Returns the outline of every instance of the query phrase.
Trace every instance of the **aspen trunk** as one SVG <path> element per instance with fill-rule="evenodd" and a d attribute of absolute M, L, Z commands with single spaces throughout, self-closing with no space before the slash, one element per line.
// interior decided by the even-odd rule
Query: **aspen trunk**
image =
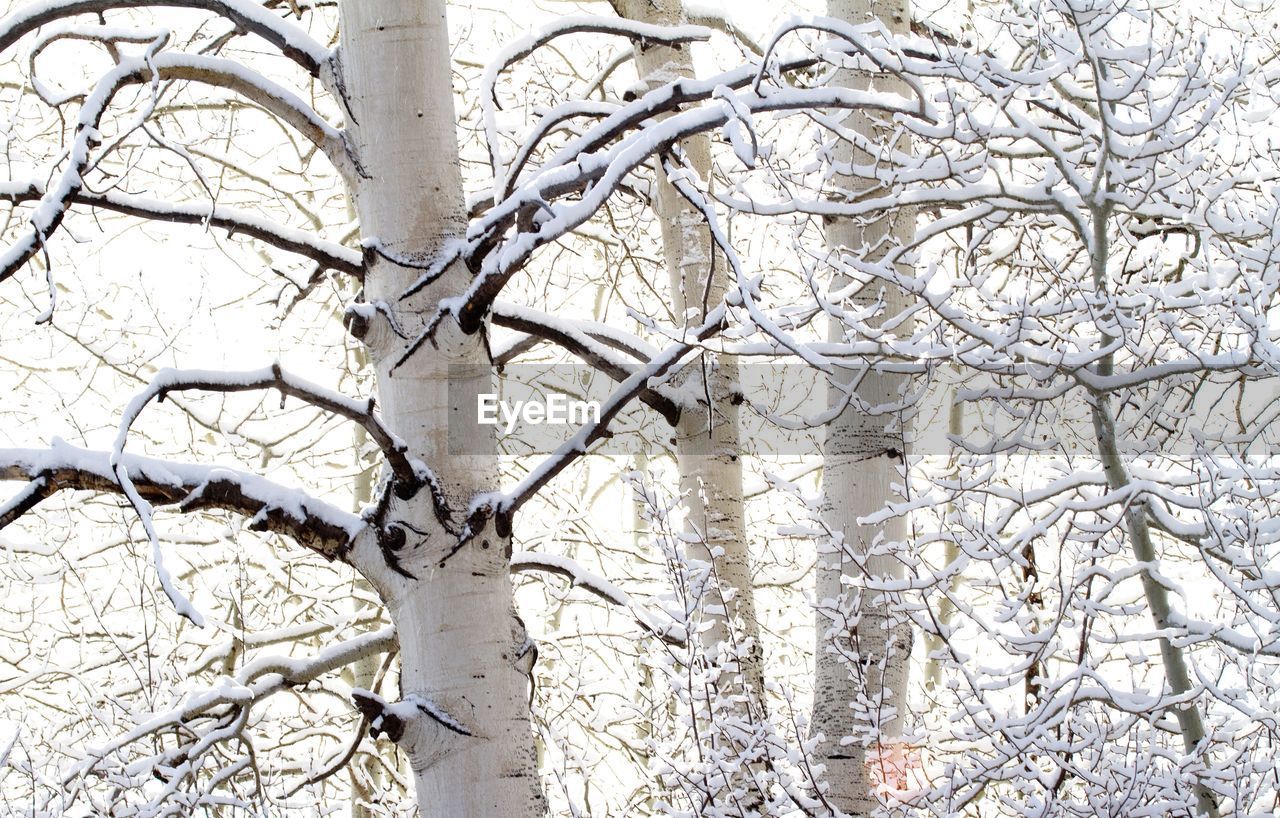
<path fill-rule="evenodd" d="M 758 718 L 764 715 L 763 662 L 744 516 L 738 407 L 730 400 L 737 384 L 737 365 L 732 359 L 720 358 L 713 366 L 690 374 L 694 391 L 709 397 L 705 413 L 683 412 L 675 431 L 676 454 L 690 533 L 695 535 L 686 553 L 693 559 L 713 564 L 715 575 L 709 601 L 724 610 L 710 615 L 713 625 L 702 637 L 708 646 L 745 647 L 739 661 L 741 680 L 749 690 Z M 723 256 L 716 257 L 703 217 L 659 174 L 654 203 L 661 230 L 674 315 L 701 324 L 708 310 L 722 302 L 729 284 L 728 265 Z M 668 46 L 638 45 L 637 69 L 642 81 L 653 85 L 695 76 L 690 45 Z M 613 0 L 619 15 L 641 22 L 662 25 L 682 25 L 688 22 L 681 0 Z M 709 137 L 704 134 L 684 140 L 680 145 L 691 165 L 704 180 L 710 178 L 711 162 Z M 729 625 L 736 618 L 742 625 L 736 634 Z"/>
<path fill-rule="evenodd" d="M 373 578 L 398 630 L 401 662 L 401 704 L 387 706 L 382 726 L 406 754 L 413 770 L 422 817 L 540 816 L 546 807 L 537 780 L 525 676 L 515 666 L 515 654 L 525 635 L 515 616 L 508 569 L 509 541 L 496 535 L 491 524 L 449 559 L 444 558 L 456 540 L 437 518 L 429 490 L 408 499 L 392 501 L 385 526 L 388 563 L 399 567 Z M 421 273 L 405 260 L 421 263 L 466 229 L 452 98 L 449 45 L 444 0 L 360 0 L 340 4 L 341 78 L 346 97 L 351 151 L 361 170 L 353 192 L 367 249 L 365 300 L 386 303 L 406 333 L 418 332 L 442 299 L 460 294 L 470 279 L 460 264 L 408 301 L 398 301 L 398 294 Z M 359 328 L 378 377 L 378 394 L 383 419 L 438 476 L 455 521 L 460 524 L 473 493 L 497 486 L 496 456 L 453 456 L 448 453 L 449 365 L 467 365 L 485 374 L 455 388 L 491 392 L 489 362 L 479 335 L 465 336 L 448 320 L 437 335 L 438 349 L 426 349 L 396 368 L 405 344 L 383 320 Z M 496 451 L 486 426 L 465 430 L 468 452 Z"/>
<path fill-rule="evenodd" d="M 851 408 L 842 412 L 828 427 L 824 445 L 823 512 L 827 527 L 843 541 L 833 552 L 821 555 L 816 573 L 815 686 L 812 732 L 825 737 L 814 752 L 826 766 L 827 800 L 831 806 L 849 815 L 868 816 L 880 801 L 873 792 L 875 783 L 892 774 L 882 768 L 883 756 L 901 735 L 909 673 L 911 634 L 909 627 L 889 616 L 881 593 L 849 590 L 848 578 L 858 587 L 865 576 L 887 578 L 903 577 L 903 564 L 891 555 L 866 556 L 879 541 L 902 542 L 908 539 L 907 519 L 898 516 L 880 525 L 859 525 L 858 520 L 899 498 L 891 486 L 903 482 L 899 472 L 907 457 L 903 428 L 892 414 L 868 415 Z M 912 236 L 914 214 L 905 209 L 870 225 L 838 219 L 828 223 L 827 236 L 833 251 L 860 253 L 890 234 L 901 241 Z M 905 0 L 881 3 L 864 0 L 828 0 L 828 15 L 857 25 L 879 18 L 890 31 L 905 32 L 909 21 Z M 870 372 L 855 389 L 859 399 L 871 406 L 900 403 L 905 376 Z M 897 316 L 908 304 L 906 294 L 873 281 L 852 299 L 856 308 L 884 298 L 883 318 Z M 889 82 L 845 69 L 837 81 L 850 88 L 896 90 Z M 857 110 L 845 120 L 845 125 L 863 134 L 875 135 L 875 122 Z M 836 152 L 837 160 L 866 162 L 870 158 L 845 144 Z M 835 183 L 855 196 L 860 182 L 838 175 Z M 830 340 L 845 341 L 841 325 L 831 326 Z M 831 405 L 844 402 L 837 388 L 830 392 Z M 846 372 L 843 380 L 853 381 L 856 373 Z"/>
<path fill-rule="evenodd" d="M 1146 514 L 1144 502 L 1138 502 L 1123 510 L 1128 544 L 1140 569 L 1141 584 L 1153 623 L 1163 635 L 1174 631 L 1169 619 L 1172 609 L 1167 588 L 1151 571 L 1159 562 Z M 1120 450 L 1110 396 L 1106 393 L 1096 392 L 1091 395 L 1091 417 L 1098 456 L 1102 463 L 1109 488 L 1116 492 L 1130 488 L 1131 479 Z M 1093 283 L 1097 292 L 1104 293 L 1109 289 L 1110 238 L 1107 227 L 1111 211 L 1110 204 L 1093 208 L 1091 263 Z M 1166 634 L 1157 639 L 1169 689 L 1176 696 L 1185 696 L 1194 690 L 1189 663 L 1182 646 L 1173 642 Z M 1202 745 L 1207 735 L 1198 704 L 1192 701 L 1174 709 L 1186 754 L 1194 757 L 1204 752 Z M 1192 785 L 1197 814 L 1203 818 L 1219 818 L 1221 812 L 1215 795 L 1201 779 Z M 1115 368 L 1114 354 L 1109 352 L 1101 356 L 1096 366 L 1097 373 L 1105 377 L 1113 375 Z M 1117 339 L 1104 330 L 1099 340 L 1099 349 L 1107 349 Z"/>

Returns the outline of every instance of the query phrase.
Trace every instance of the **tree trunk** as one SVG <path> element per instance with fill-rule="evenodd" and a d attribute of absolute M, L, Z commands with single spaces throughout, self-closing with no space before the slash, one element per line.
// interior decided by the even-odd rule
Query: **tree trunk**
<path fill-rule="evenodd" d="M 943 596 L 938 605 L 937 620 L 940 628 L 945 629 L 950 626 L 955 612 L 955 606 L 952 599 L 959 589 L 961 582 L 960 575 L 954 575 L 948 584 L 949 596 Z M 953 388 L 948 415 L 948 433 L 954 437 L 960 437 L 964 431 L 964 405 L 957 396 L 958 388 Z M 936 658 L 926 658 L 924 683 L 926 691 L 934 695 L 942 685 L 942 662 Z M 947 541 L 943 550 L 941 566 L 949 566 L 959 559 L 961 551 L 957 542 L 953 539 Z M 945 648 L 944 640 L 937 635 L 925 634 L 926 657 L 932 657 Z M 949 516 L 954 510 L 954 503 L 948 503 L 945 510 Z M 953 479 L 960 475 L 956 467 L 952 475 Z M 953 451 L 952 455 L 953 469 L 956 455 Z"/>
<path fill-rule="evenodd" d="M 891 487 L 903 481 L 900 472 L 906 456 L 905 431 L 892 414 L 868 415 L 848 407 L 828 426 L 824 445 L 823 514 L 838 546 L 819 560 L 816 579 L 817 604 L 814 709 L 811 730 L 825 737 L 814 752 L 826 766 L 827 802 L 842 812 L 863 817 L 880 802 L 873 792 L 876 783 L 894 774 L 882 768 L 901 733 L 909 673 L 911 633 L 908 625 L 890 614 L 881 593 L 858 589 L 864 577 L 901 578 L 905 568 L 892 554 L 868 555 L 879 541 L 905 542 L 909 533 L 906 518 L 897 516 L 879 525 L 860 525 L 857 520 L 900 498 Z M 889 235 L 907 241 L 913 234 L 914 212 L 905 209 L 872 224 L 837 219 L 828 223 L 827 238 L 834 251 L 859 253 Z M 878 18 L 891 32 L 904 32 L 909 24 L 905 0 L 883 4 L 866 0 L 828 0 L 828 15 L 858 25 Z M 901 402 L 906 376 L 871 372 L 857 385 L 856 396 L 871 407 Z M 884 298 L 884 318 L 897 316 L 909 303 L 904 293 L 872 282 L 851 299 L 857 308 Z M 844 69 L 836 82 L 854 89 L 899 90 L 892 82 Z M 857 110 L 845 120 L 845 125 L 865 135 L 876 134 L 875 122 Z M 844 143 L 835 154 L 838 161 L 869 161 Z M 851 195 L 857 195 L 859 181 L 839 175 L 835 181 Z M 829 340 L 845 342 L 843 325 L 831 325 Z M 830 392 L 831 405 L 844 402 L 837 388 Z M 842 380 L 853 381 L 856 373 L 847 370 Z"/>
<path fill-rule="evenodd" d="M 1158 557 L 1147 520 L 1144 500 L 1123 509 L 1128 544 L 1140 569 L 1141 584 L 1153 623 L 1163 635 L 1175 630 L 1170 623 L 1171 604 L 1166 586 L 1152 573 L 1152 567 L 1158 567 Z M 1091 396 L 1091 418 L 1098 451 L 1110 489 L 1119 492 L 1130 488 L 1131 480 L 1120 451 L 1109 394 L 1095 391 Z M 1110 237 L 1107 226 L 1111 211 L 1109 204 L 1092 209 L 1093 231 L 1091 253 L 1092 278 L 1096 291 L 1104 295 L 1109 288 Z M 1175 696 L 1183 697 L 1195 690 L 1183 647 L 1161 634 L 1157 641 L 1170 690 Z M 1207 735 L 1198 705 L 1192 700 L 1174 709 L 1187 756 L 1202 755 L 1206 749 L 1201 746 Z M 1197 814 L 1203 818 L 1218 818 L 1221 814 L 1215 795 L 1203 781 L 1198 780 L 1192 785 Z M 1096 366 L 1097 373 L 1104 377 L 1113 375 L 1115 367 L 1114 353 L 1109 352 L 1101 356 Z M 1099 349 L 1108 349 L 1117 339 L 1104 330 L 1099 340 Z"/>
<path fill-rule="evenodd" d="M 711 367 L 690 373 L 694 391 L 708 397 L 706 412 L 683 412 L 675 431 L 676 454 L 690 533 L 695 535 L 687 552 L 690 558 L 712 564 L 715 572 L 708 602 L 723 607 L 723 613 L 711 612 L 712 627 L 702 636 L 708 646 L 740 649 L 740 678 L 747 688 L 759 719 L 765 714 L 762 649 L 753 589 L 748 541 L 745 529 L 738 408 L 730 398 L 737 387 L 737 364 L 730 358 L 721 358 Z M 674 314 L 696 324 L 705 320 L 706 312 L 723 301 L 729 284 L 727 260 L 715 253 L 703 216 L 680 195 L 659 170 L 654 206 L 660 225 Z M 658 84 L 695 76 L 689 44 L 670 46 L 640 44 L 635 60 L 642 82 Z M 688 23 L 681 0 L 614 0 L 615 9 L 623 17 L 656 25 L 682 25 Z M 689 163 L 704 180 L 709 179 L 711 167 L 710 138 L 703 133 L 680 143 Z M 729 623 L 739 620 L 742 630 L 734 632 Z"/>
<path fill-rule="evenodd" d="M 384 706 L 376 725 L 398 742 L 413 768 L 421 815 L 454 818 L 541 815 L 545 808 L 536 773 L 526 679 L 514 662 L 525 634 L 515 615 L 508 569 L 509 541 L 488 527 L 446 560 L 457 539 L 437 517 L 429 489 L 407 500 L 392 499 L 381 528 L 389 569 L 372 577 L 399 632 L 402 702 Z M 360 0 L 340 5 L 341 56 L 340 79 L 346 97 L 350 148 L 360 172 L 353 191 L 366 249 L 365 300 L 386 302 L 402 330 L 414 335 L 434 313 L 441 299 L 461 294 L 470 278 L 460 264 L 408 301 L 397 297 L 422 272 L 412 266 L 432 257 L 445 241 L 463 235 L 465 219 L 452 99 L 449 41 L 443 0 Z M 437 475 L 456 527 L 461 523 L 472 495 L 498 486 L 496 457 L 449 455 L 449 366 L 465 365 L 482 374 L 453 386 L 464 391 L 492 391 L 489 363 L 480 335 L 463 335 L 449 319 L 441 325 L 436 344 L 396 367 L 405 343 L 379 318 L 358 327 L 378 376 L 378 396 L 384 420 Z M 471 452 L 496 451 L 487 428 L 477 426 L 465 444 Z"/>

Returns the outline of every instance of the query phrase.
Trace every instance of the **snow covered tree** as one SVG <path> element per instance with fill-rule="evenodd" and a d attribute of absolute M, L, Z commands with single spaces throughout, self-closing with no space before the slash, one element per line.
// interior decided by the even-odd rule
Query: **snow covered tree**
<path fill-rule="evenodd" d="M 294 4 L 264 6 L 245 0 L 165 0 L 155 3 L 61 0 L 21 5 L 0 24 L 0 49 L 28 43 L 31 69 L 14 105 L 42 105 L 55 114 L 46 151 L 31 150 L 29 172 L 6 182 L 5 196 L 16 208 L 0 281 L 43 266 L 51 300 L 36 322 L 55 321 L 58 269 L 50 247 L 72 231 L 73 210 L 106 211 L 239 233 L 315 262 L 309 286 L 326 271 L 355 277 L 361 289 L 345 320 L 377 372 L 376 398 L 353 399 L 289 373 L 277 363 L 249 371 L 163 370 L 124 408 L 113 446 L 93 452 L 56 440 L 45 448 L 3 450 L 0 476 L 26 483 L 0 510 L 0 523 L 10 524 L 62 490 L 118 493 L 136 512 L 151 543 L 159 584 L 177 612 L 198 627 L 209 621 L 166 567 L 155 508 L 240 513 L 252 529 L 282 534 L 330 561 L 346 564 L 369 581 L 393 626 L 326 647 L 310 660 L 252 661 L 209 691 L 145 722 L 74 765 L 76 786 L 44 797 L 62 805 L 82 798 L 107 812 L 117 803 L 235 804 L 222 789 L 255 789 L 252 743 L 242 736 L 256 702 L 395 645 L 399 663 L 399 700 L 357 689 L 352 696 L 373 731 L 393 739 L 408 758 L 424 813 L 444 815 L 537 815 L 546 809 L 534 765 L 528 694 L 533 647 L 512 605 L 510 535 L 516 511 L 604 435 L 610 420 L 636 398 L 678 413 L 683 399 L 655 384 L 724 328 L 732 300 L 721 300 L 656 351 L 619 333 L 501 305 L 503 289 L 537 252 L 584 224 L 638 170 L 686 137 L 718 128 L 753 108 L 782 112 L 868 104 L 902 109 L 900 102 L 820 89 L 771 96 L 753 87 L 754 67 L 700 82 L 662 84 L 630 103 L 573 107 L 542 119 L 515 161 L 505 159 L 497 133 L 488 134 L 494 181 L 486 202 L 466 202 L 460 173 L 444 4 L 389 0 L 339 4 L 337 48 L 326 47 L 288 18 Z M 135 454 L 138 424 L 151 404 L 199 393 L 236 394 L 270 391 L 359 425 L 382 453 L 383 471 L 376 500 L 357 515 L 244 470 L 154 459 Z M 450 450 L 450 413 L 457 400 L 493 389 L 486 330 L 490 321 L 560 344 L 620 381 L 602 414 L 507 492 L 499 487 L 491 429 L 469 426 Z M 308 141 L 304 172 L 339 181 L 356 215 L 358 248 L 221 204 L 181 133 L 201 123 L 165 119 L 200 109 L 194 89 L 207 89 L 205 108 L 235 99 L 269 115 L 289 137 Z M 706 30 L 574 18 L 512 46 L 500 55 L 487 79 L 558 36 L 593 31 L 664 44 L 706 38 Z M 108 63 L 88 89 L 65 91 L 37 71 L 40 55 L 65 40 L 99 45 Z M 147 174 L 150 147 L 186 161 L 212 201 L 167 201 L 127 192 Z M 528 167 L 533 150 L 565 116 L 603 119 L 556 154 Z M 276 56 L 259 58 L 278 71 L 282 56 L 300 76 L 285 83 L 269 78 L 263 66 L 218 55 L 244 35 Z M 136 9 L 183 9 L 168 26 L 161 14 L 137 17 Z M 137 742 L 154 744 L 153 752 L 132 756 Z M 702 199 L 686 178 L 684 195 Z M 165 105 L 181 91 L 184 106 Z M 243 160 L 238 175 L 254 175 Z"/>
<path fill-rule="evenodd" d="M 118 651 L 137 684 L 84 694 L 103 705 L 49 742 L 56 759 L 40 767 L 17 736 L 0 755 L 27 757 L 16 814 L 278 811 L 343 765 L 261 766 L 258 713 L 296 697 L 298 710 L 272 740 L 282 748 L 317 737 L 320 712 L 339 707 L 403 751 L 423 816 L 543 815 L 532 718 L 537 649 L 514 607 L 511 571 L 560 575 L 634 618 L 637 630 L 672 648 L 667 680 L 691 733 L 711 714 L 734 712 L 714 695 L 716 663 L 696 650 L 699 571 L 664 520 L 672 500 L 634 480 L 677 594 L 659 611 L 564 556 L 512 552 L 521 512 L 539 501 L 638 402 L 675 424 L 723 398 L 680 389 L 682 374 L 714 340 L 716 352 L 802 360 L 850 396 L 807 425 L 835 423 L 825 498 L 809 498 L 816 538 L 849 549 L 816 596 L 832 628 L 816 641 L 819 685 L 811 724 L 786 685 L 771 688 L 777 719 L 733 725 L 735 747 L 699 744 L 662 760 L 680 804 L 649 800 L 652 812 L 724 814 L 968 814 L 1260 813 L 1276 798 L 1269 758 L 1275 696 L 1274 464 L 1266 456 L 1273 411 L 1246 412 L 1277 367 L 1270 321 L 1276 295 L 1274 153 L 1240 125 L 1272 114 L 1268 44 L 1239 25 L 1199 39 L 1167 11 L 1138 4 L 1059 0 L 966 21 L 966 41 L 864 7 L 788 23 L 754 60 L 703 79 L 675 75 L 620 93 L 500 111 L 502 77 L 573 36 L 620 37 L 642 55 L 712 37 L 710 29 L 605 17 L 562 17 L 498 50 L 472 94 L 456 94 L 442 0 L 345 0 L 335 5 L 250 0 L 45 0 L 15 7 L 0 23 L 10 206 L 0 283 L 36 324 L 24 337 L 71 336 L 109 369 L 140 336 L 119 325 L 120 345 L 91 343 L 90 329 L 111 325 L 115 301 L 56 296 L 91 263 L 61 264 L 101 214 L 245 237 L 267 249 L 263 278 L 284 276 L 293 310 L 320 293 L 344 302 L 345 331 L 370 364 L 372 384 L 328 376 L 334 354 L 316 342 L 309 380 L 276 363 L 239 371 L 181 367 L 153 372 L 131 401 L 87 378 L 80 400 L 114 406 L 118 421 L 40 447 L 0 449 L 0 479 L 18 484 L 0 506 L 0 528 L 26 525 L 37 508 L 67 497 L 71 520 L 108 521 L 83 492 L 118 497 L 144 530 L 146 574 L 169 607 L 167 633 L 121 633 L 90 600 L 69 605 L 67 645 L 92 643 L 98 655 Z M 705 243 L 683 265 L 727 265 L 683 281 L 705 282 L 706 302 L 605 323 L 515 300 L 521 279 L 611 219 L 618 200 L 677 202 L 682 229 Z M 599 414 L 504 486 L 492 427 L 456 422 L 454 410 L 493 390 L 499 365 L 540 344 L 562 350 L 615 382 Z M 960 371 L 964 452 L 942 469 L 891 444 L 945 373 Z M 147 434 L 166 401 L 214 444 L 235 433 L 235 468 L 143 455 L 144 445 L 175 455 L 163 429 Z M 292 466 L 264 477 L 249 466 L 319 457 L 338 424 L 355 424 L 369 444 L 356 468 L 313 488 Z M 281 553 L 231 526 L 216 537 L 272 581 L 218 587 L 200 565 L 209 517 L 290 542 Z M 304 413 L 289 444 L 242 434 L 270 392 Z M 908 685 L 906 628 L 927 634 L 938 685 Z M 476 105 L 484 158 L 459 148 L 457 98 Z M 351 500 L 369 460 L 381 470 L 372 501 L 355 514 L 321 495 Z M 335 703 L 324 680 L 359 662 L 370 684 Z M 323 573 L 349 597 L 308 601 L 294 586 Z M 240 308 L 250 301 L 216 278 L 189 289 Z M 278 628 L 254 632 L 258 593 L 286 611 Z M 302 606 L 317 608 L 352 633 L 287 621 Z M 173 696 L 177 657 L 209 682 Z M 272 644 L 317 640 L 312 656 L 269 654 Z M 1204 422 L 1226 400 L 1236 409 L 1231 430 Z M 26 661 L 7 691 L 49 674 Z M 23 433 L 39 434 L 40 407 L 21 407 Z M 76 373 L 23 371 L 77 389 Z M 161 641 L 198 646 L 155 662 Z M 707 135 L 710 162 L 682 147 Z M 25 550 L 56 561 L 55 543 Z M 486 181 L 464 194 L 480 163 Z"/>

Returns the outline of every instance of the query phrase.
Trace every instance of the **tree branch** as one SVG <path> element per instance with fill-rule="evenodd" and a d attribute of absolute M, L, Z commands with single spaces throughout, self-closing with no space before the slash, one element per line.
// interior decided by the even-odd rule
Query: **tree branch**
<path fill-rule="evenodd" d="M 96 208 L 152 220 L 180 224 L 207 224 L 227 231 L 228 235 L 243 234 L 280 249 L 310 258 L 322 267 L 358 277 L 363 275 L 361 255 L 358 251 L 333 242 L 326 241 L 301 230 L 267 220 L 249 212 L 214 204 L 178 204 L 113 190 L 102 194 L 92 193 L 82 189 L 74 193 L 69 204 Z M 40 182 L 32 181 L 27 183 L 0 183 L 0 200 L 21 204 L 39 200 L 46 192 Z"/>
<path fill-rule="evenodd" d="M 115 9 L 154 8 L 167 7 L 203 10 L 222 16 L 246 31 L 251 32 L 276 46 L 286 56 L 303 67 L 313 76 L 318 77 L 331 52 L 298 26 L 272 14 L 250 0 L 131 0 L 52 0 L 52 2 L 33 2 L 0 21 L 0 53 L 6 50 L 28 33 L 62 18 L 88 14 L 98 14 Z"/>
<path fill-rule="evenodd" d="M 491 319 L 495 325 L 523 332 L 558 345 L 617 382 L 625 381 L 640 362 L 619 360 L 607 347 L 585 333 L 558 321 L 539 321 L 540 313 L 513 304 L 496 304 Z M 681 409 L 676 400 L 656 389 L 647 388 L 639 394 L 639 400 L 661 414 L 673 427 L 679 419 Z"/>
<path fill-rule="evenodd" d="M 104 75 L 82 106 L 73 142 L 68 152 L 70 160 L 55 185 L 45 192 L 31 218 L 31 230 L 0 255 L 0 282 L 10 277 L 34 256 L 61 224 L 69 203 L 85 188 L 82 174 L 90 164 L 90 149 L 101 142 L 98 125 L 115 95 L 126 85 L 165 79 L 188 79 L 219 85 L 243 93 L 301 131 L 320 147 L 340 171 L 349 165 L 343 136 L 291 92 L 227 60 L 187 55 L 156 55 L 149 50 L 145 55 L 121 62 Z"/>
<path fill-rule="evenodd" d="M 438 511 L 443 511 L 444 502 L 443 491 L 434 473 L 422 461 L 410 457 L 408 444 L 388 428 L 374 411 L 374 398 L 358 401 L 287 373 L 277 363 L 263 369 L 237 372 L 165 369 L 157 373 L 145 390 L 134 397 L 124 412 L 120 422 L 114 451 L 117 456 L 123 452 L 129 430 L 141 412 L 150 401 L 162 402 L 170 392 L 201 391 L 228 393 L 273 389 L 331 413 L 358 423 L 383 452 L 393 475 L 393 490 L 400 499 L 410 499 L 424 486 L 429 488 Z"/>
<path fill-rule="evenodd" d="M 232 511 L 250 518 L 249 529 L 283 534 L 330 560 L 344 558 L 347 550 L 366 525 L 362 519 L 296 489 L 287 488 L 259 476 L 227 468 L 169 461 L 124 454 L 118 461 L 126 469 L 139 495 L 150 502 L 175 506 L 183 512 L 211 509 Z M 0 507 L 0 529 L 58 490 L 82 490 L 122 495 L 109 452 L 86 450 L 56 439 L 48 449 L 0 449 L 0 481 L 28 481 L 32 484 Z"/>
<path fill-rule="evenodd" d="M 588 570 L 575 560 L 561 556 L 529 552 L 519 552 L 512 555 L 510 562 L 511 573 L 537 572 L 557 574 L 569 580 L 572 587 L 580 587 L 606 602 L 627 609 L 643 629 L 668 644 L 684 645 L 686 638 L 681 625 L 673 620 L 666 624 L 661 624 L 643 607 L 639 605 L 626 593 L 603 577 Z"/>

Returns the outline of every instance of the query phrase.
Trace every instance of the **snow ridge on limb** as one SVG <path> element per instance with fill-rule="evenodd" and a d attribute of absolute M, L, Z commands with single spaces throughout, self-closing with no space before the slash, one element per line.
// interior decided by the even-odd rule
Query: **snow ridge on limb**
<path fill-rule="evenodd" d="M 364 520 L 296 489 L 285 487 L 260 476 L 229 468 L 170 461 L 122 453 L 115 462 L 126 469 L 138 495 L 149 502 L 175 506 L 183 512 L 211 509 L 230 510 L 250 518 L 250 530 L 278 532 L 289 536 L 300 544 L 331 560 L 343 558 L 354 540 L 368 527 Z M 21 513 L 34 507 L 33 497 L 44 499 L 61 490 L 81 490 L 121 494 L 110 452 L 89 450 L 56 439 L 48 449 L 0 449 L 0 480 L 37 482 L 41 485 L 28 488 L 0 507 L 0 528 L 13 522 Z"/>
<path fill-rule="evenodd" d="M 41 0 L 27 4 L 0 22 L 0 52 L 7 50 L 24 36 L 42 26 L 63 18 L 88 14 L 100 14 L 108 10 L 144 7 L 154 8 L 169 7 L 209 11 L 233 22 L 239 27 L 255 34 L 276 46 L 285 55 L 318 78 L 332 51 L 315 40 L 302 28 L 270 12 L 251 0 L 130 0 Z"/>
<path fill-rule="evenodd" d="M 360 424 L 382 451 L 390 471 L 390 478 L 384 481 L 377 502 L 362 513 L 361 518 L 373 524 L 380 545 L 393 551 L 402 545 L 406 535 L 401 525 L 386 525 L 386 515 L 394 497 L 404 500 L 412 499 L 423 488 L 428 488 L 435 516 L 447 530 L 451 530 L 449 509 L 441 483 L 435 473 L 422 461 L 410 455 L 407 443 L 387 427 L 375 412 L 373 398 L 359 401 L 287 373 L 276 363 L 263 369 L 239 372 L 165 369 L 158 373 L 147 388 L 133 399 L 123 413 L 111 456 L 113 467 L 123 454 L 130 429 L 144 408 L 152 401 L 162 401 L 169 393 L 181 391 L 205 391 L 227 393 L 276 389 L 283 397 L 291 396 L 324 410 Z M 145 500 L 132 492 L 127 469 L 117 467 L 117 476 L 122 487 L 147 528 L 158 562 L 160 557 L 159 544 L 150 525 L 151 509 Z M 399 573 L 410 576 L 392 560 L 391 565 Z M 167 593 L 171 587 L 164 583 Z"/>

